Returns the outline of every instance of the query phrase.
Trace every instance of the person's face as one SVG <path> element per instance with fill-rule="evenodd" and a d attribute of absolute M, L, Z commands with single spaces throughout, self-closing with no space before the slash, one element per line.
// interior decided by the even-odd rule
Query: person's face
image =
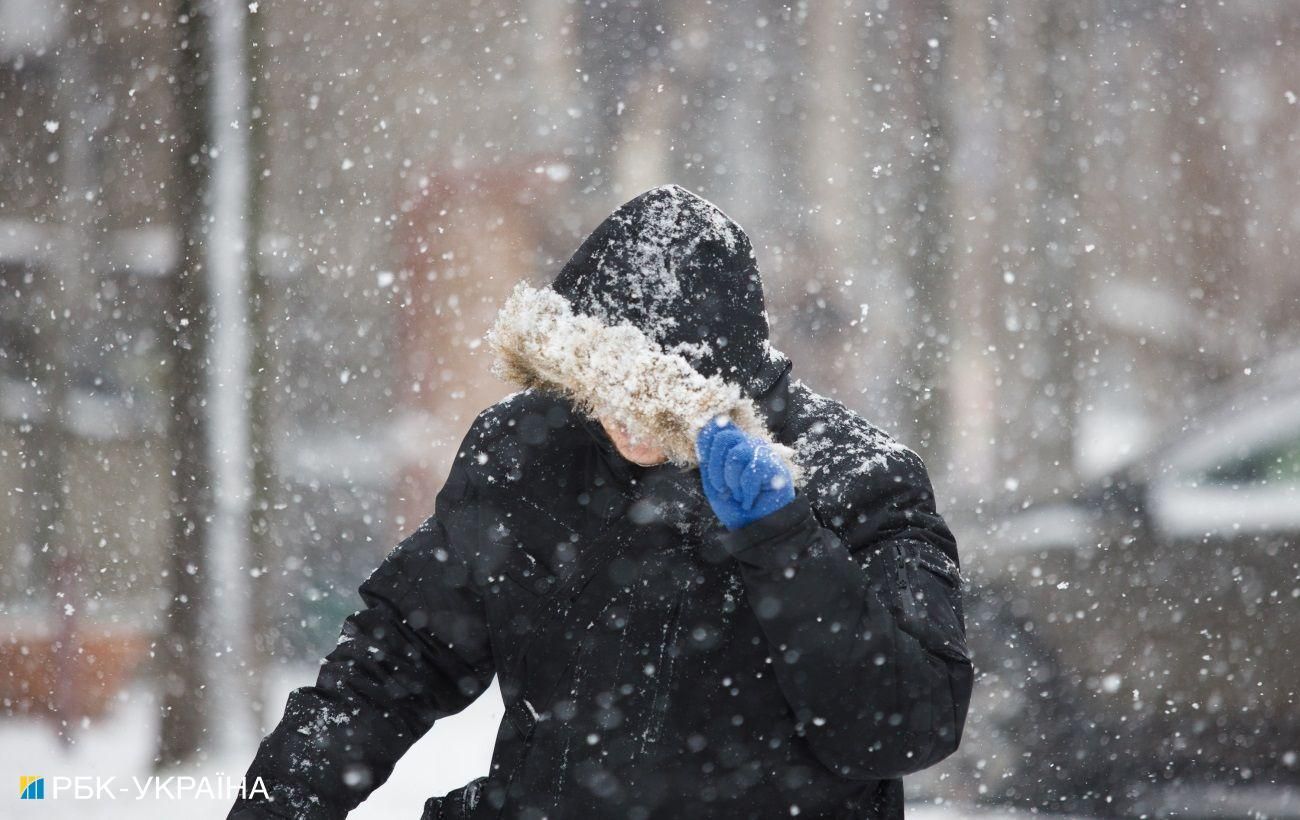
<path fill-rule="evenodd" d="M 654 443 L 633 438 L 623 426 L 611 420 L 600 419 L 602 425 L 618 451 L 625 459 L 641 466 L 653 466 L 664 463 L 667 459 L 666 453 Z"/>

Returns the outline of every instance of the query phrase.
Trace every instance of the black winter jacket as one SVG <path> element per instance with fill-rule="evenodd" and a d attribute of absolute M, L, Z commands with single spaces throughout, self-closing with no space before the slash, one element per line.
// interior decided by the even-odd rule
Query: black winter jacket
<path fill-rule="evenodd" d="M 772 357 L 779 367 L 754 398 L 775 440 L 795 448 L 805 475 L 793 503 L 735 532 L 725 531 L 704 498 L 698 470 L 669 464 L 646 468 L 622 459 L 601 427 L 563 398 L 532 389 L 513 394 L 480 414 L 462 443 L 433 515 L 397 547 L 359 590 L 366 607 L 349 618 L 315 685 L 292 693 L 279 726 L 263 742 L 247 776 L 263 778 L 273 799 L 238 802 L 232 818 L 341 818 L 387 778 L 398 758 L 440 718 L 466 708 L 498 675 L 506 707 L 488 775 L 447 796 L 429 799 L 423 817 L 432 818 L 637 818 L 902 817 L 902 777 L 934 764 L 957 749 L 973 684 L 966 646 L 957 551 L 919 457 L 839 403 L 790 378 L 788 359 Z"/>

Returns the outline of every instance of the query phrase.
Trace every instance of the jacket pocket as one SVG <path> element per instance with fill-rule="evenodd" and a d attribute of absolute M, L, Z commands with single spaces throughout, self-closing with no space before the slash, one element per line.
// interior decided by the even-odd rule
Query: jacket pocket
<path fill-rule="evenodd" d="M 424 805 L 421 820 L 468 820 L 474 816 L 482 799 L 484 789 L 488 779 L 486 776 L 476 779 L 442 797 L 430 797 Z"/>
<path fill-rule="evenodd" d="M 897 598 L 900 627 L 917 639 L 929 651 L 939 656 L 969 663 L 970 657 L 966 642 L 962 604 L 962 593 L 965 586 L 959 569 L 948 557 L 929 545 L 921 542 L 903 541 L 896 545 Z"/>
<path fill-rule="evenodd" d="M 517 553 L 502 564 L 498 571 L 500 575 L 511 581 L 520 588 L 534 596 L 541 596 L 550 591 L 557 582 L 557 579 L 533 559 L 529 559 L 521 554 Z"/>

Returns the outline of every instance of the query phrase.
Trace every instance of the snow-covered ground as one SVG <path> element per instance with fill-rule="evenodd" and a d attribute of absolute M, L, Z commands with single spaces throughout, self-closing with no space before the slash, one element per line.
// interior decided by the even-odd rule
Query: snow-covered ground
<path fill-rule="evenodd" d="M 67 818 L 132 818 L 136 820 L 214 820 L 225 817 L 232 800 L 197 794 L 197 785 L 183 797 L 159 794 L 151 787 L 147 799 L 136 799 L 137 783 L 152 775 L 150 764 L 157 722 L 152 692 L 136 687 L 106 720 L 75 733 L 76 743 L 65 747 L 46 724 L 33 720 L 0 721 L 0 769 L 16 783 L 18 775 L 42 775 L 47 778 L 45 801 L 19 801 L 16 789 L 0 805 L 0 817 L 63 820 Z M 461 714 L 440 722 L 398 765 L 391 779 L 350 816 L 365 819 L 418 818 L 426 797 L 447 792 L 487 771 L 497 725 L 504 711 L 496 687 Z M 206 777 L 214 784 L 227 777 L 240 778 L 252 758 L 257 741 L 249 739 L 200 764 L 160 775 Z M 112 799 L 80 800 L 62 795 L 52 800 L 52 776 L 113 777 L 112 789 L 127 789 Z M 311 682 L 315 671 L 306 667 L 280 679 L 269 702 L 278 715 L 290 688 Z M 176 796 L 180 781 L 171 781 L 171 792 Z"/>
<path fill-rule="evenodd" d="M 132 690 L 111 716 L 76 733 L 76 743 L 64 747 L 47 724 L 32 720 L 0 721 L 0 768 L 10 780 L 10 796 L 0 799 L 0 817 L 51 820 L 130 818 L 137 820 L 220 820 L 229 809 L 230 799 L 196 794 L 197 786 L 189 788 L 183 797 L 177 794 L 181 781 L 170 781 L 171 797 L 150 785 L 147 798 L 137 799 L 134 779 L 148 779 L 156 725 L 154 697 L 145 687 Z M 427 796 L 446 793 L 487 771 L 496 727 L 504 712 L 496 686 L 464 712 L 441 722 L 400 761 L 391 779 L 350 816 L 362 820 L 417 819 Z M 240 777 L 252 756 L 256 743 L 250 739 L 242 748 L 234 748 L 198 765 L 161 775 L 210 779 Z M 114 779 L 109 787 L 118 793 L 113 799 L 76 799 L 64 794 L 53 800 L 51 785 L 53 776 Z M 18 775 L 42 775 L 47 780 L 45 801 L 19 801 L 15 787 Z M 912 806 L 908 810 L 909 817 L 931 820 L 976 816 L 973 812 L 953 807 Z M 314 672 L 305 668 L 283 678 L 276 686 L 272 703 L 278 713 L 290 688 L 310 682 Z M 978 816 L 992 820 L 996 815 L 981 811 Z"/>

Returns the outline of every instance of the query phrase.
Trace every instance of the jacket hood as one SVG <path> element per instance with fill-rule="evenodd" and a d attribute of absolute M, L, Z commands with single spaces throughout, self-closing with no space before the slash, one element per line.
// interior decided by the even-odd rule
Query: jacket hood
<path fill-rule="evenodd" d="M 669 185 L 649 190 L 620 207 L 594 230 L 547 288 L 518 285 L 500 311 L 487 339 L 496 356 L 494 371 L 510 382 L 566 395 L 587 414 L 616 419 L 634 435 L 658 442 L 675 464 L 696 464 L 695 437 L 702 425 L 719 414 L 729 416 L 743 431 L 773 441 L 753 400 L 768 390 L 790 366 L 787 358 L 770 346 L 762 286 L 750 241 L 742 229 L 716 206 L 679 186 Z M 795 468 L 788 449 L 776 444 L 779 453 Z"/>
<path fill-rule="evenodd" d="M 568 301 L 576 313 L 598 317 L 605 325 L 631 324 L 666 351 L 682 354 L 697 371 L 735 383 L 750 397 L 759 395 L 779 377 L 784 357 L 770 348 L 768 322 L 761 280 L 751 242 L 743 229 L 717 206 L 680 186 L 666 185 L 649 190 L 621 206 L 590 233 L 550 286 Z"/>

